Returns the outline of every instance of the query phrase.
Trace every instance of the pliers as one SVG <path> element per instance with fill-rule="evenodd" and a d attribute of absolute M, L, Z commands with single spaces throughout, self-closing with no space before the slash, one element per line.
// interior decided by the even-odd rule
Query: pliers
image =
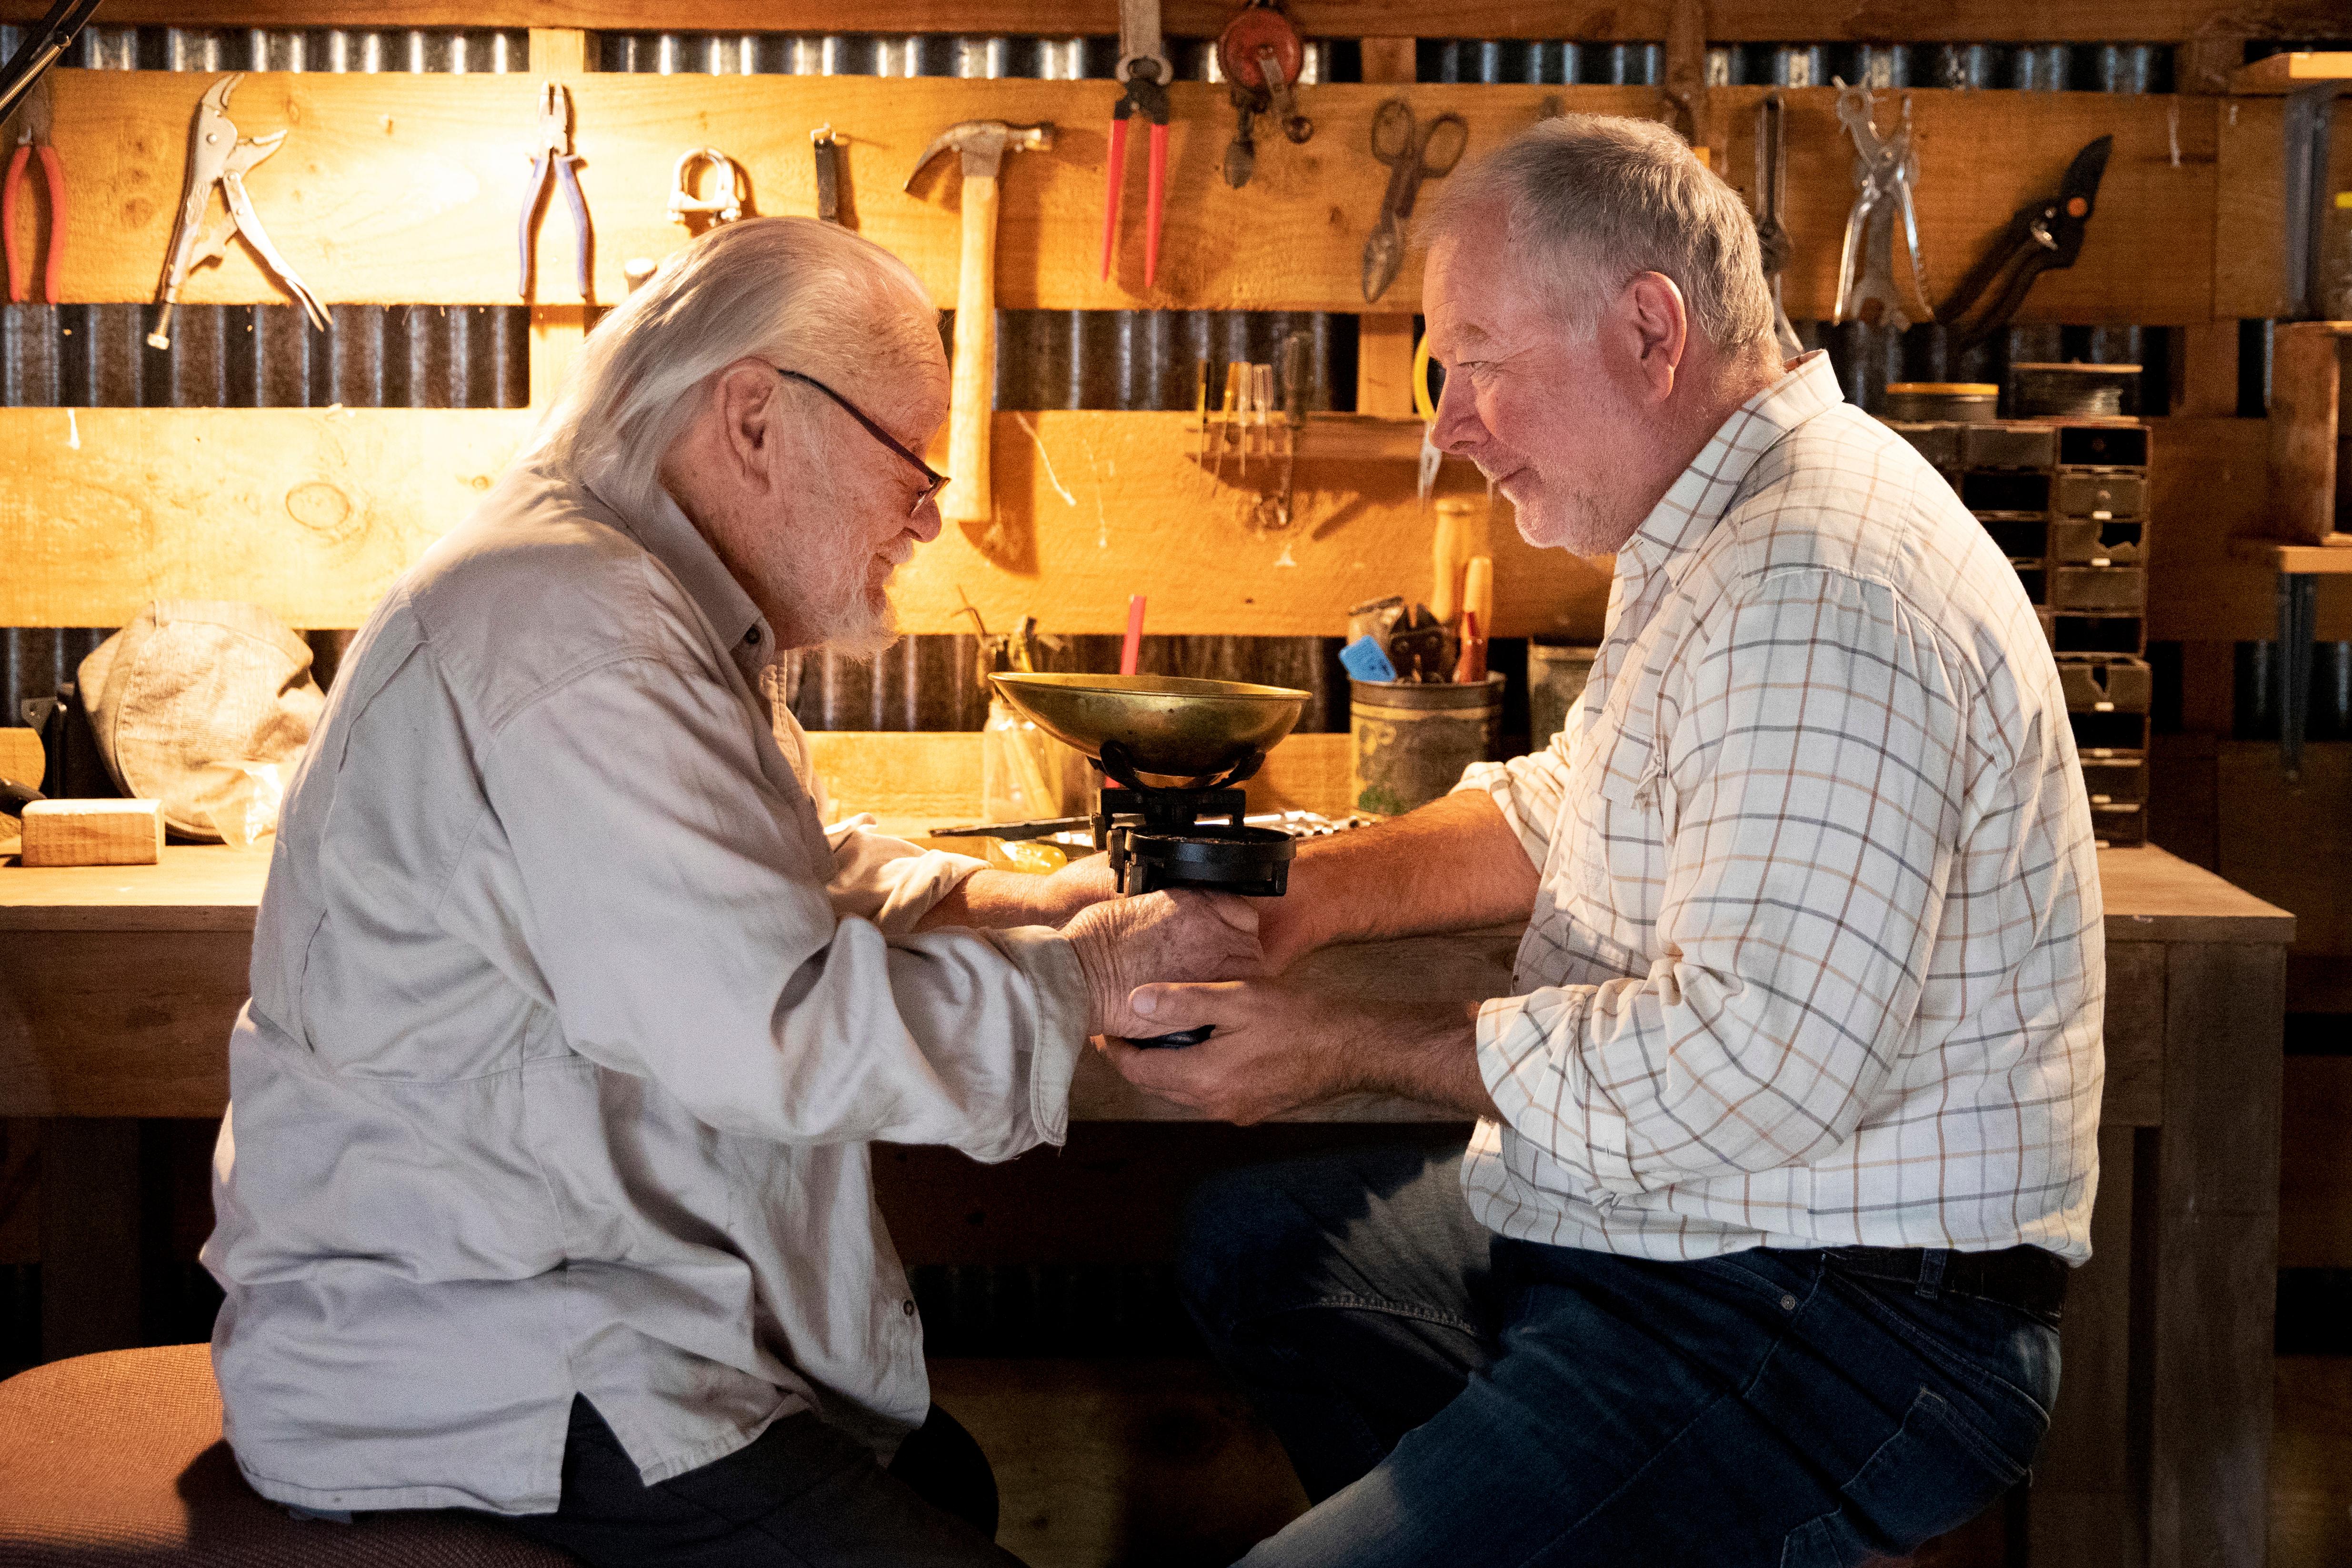
<path fill-rule="evenodd" d="M 1911 136 L 1909 97 L 1903 98 L 1901 120 L 1893 134 L 1881 138 L 1874 128 L 1873 96 L 1867 88 L 1850 87 L 1833 77 L 1839 90 L 1835 112 L 1856 145 L 1854 176 L 1858 191 L 1844 235 L 1835 319 L 1839 324 L 1858 319 L 1874 327 L 1886 326 L 1899 331 L 1911 324 L 1893 278 L 1894 216 L 1900 210 L 1914 283 L 1924 299 L 1926 274 L 1921 256 L 1913 187 L 1919 172 Z"/>
<path fill-rule="evenodd" d="M 1157 0 L 1121 0 L 1121 55 L 1118 74 L 1126 85 L 1109 126 L 1104 221 L 1100 269 L 1102 278 L 1109 279 L 1116 247 L 1129 119 L 1140 113 L 1149 126 L 1145 279 L 1147 288 L 1155 285 L 1162 227 L 1172 68 L 1164 52 Z"/>
<path fill-rule="evenodd" d="M 2112 146 L 2112 136 L 2101 136 L 2084 147 L 2069 164 L 2058 197 L 2032 204 L 2015 213 L 1999 242 L 1964 277 L 1941 309 L 1952 331 L 1951 352 L 1964 352 L 2006 327 L 2037 277 L 2046 270 L 2070 268 L 2078 256 Z M 1975 308 L 1997 282 L 2003 286 L 1991 293 L 1980 310 Z"/>
<path fill-rule="evenodd" d="M 571 104 L 567 88 L 550 79 L 541 84 L 538 128 L 530 183 L 521 208 L 519 233 L 519 296 L 527 300 L 532 298 L 535 257 L 534 229 L 542 213 L 551 180 L 561 183 L 572 214 L 577 257 L 577 284 L 583 302 L 591 298 L 592 254 L 590 220 L 575 168 L 583 160 L 571 152 Z"/>
<path fill-rule="evenodd" d="M 17 132 L 0 192 L 0 256 L 5 256 L 9 301 L 25 302 L 29 298 L 30 277 L 24 291 L 18 288 L 16 230 L 19 189 L 29 159 L 37 153 L 43 171 L 49 205 L 49 227 L 44 259 L 38 269 L 47 304 L 60 303 L 60 275 L 68 223 L 68 197 L 61 162 L 51 141 L 53 102 L 49 78 L 45 74 L 33 84 L 21 101 L 14 121 Z"/>

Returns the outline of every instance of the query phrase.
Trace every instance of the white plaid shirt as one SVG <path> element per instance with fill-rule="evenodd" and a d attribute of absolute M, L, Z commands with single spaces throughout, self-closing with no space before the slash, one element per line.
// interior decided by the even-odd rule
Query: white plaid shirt
<path fill-rule="evenodd" d="M 1491 1229 L 1514 1238 L 1662 1259 L 1696 1258 L 1758 1246 L 2043 1247 L 2076 1263 L 2087 1258 L 2103 1063 L 2104 936 L 2092 824 L 2054 664 L 2014 570 L 1948 486 L 1901 438 L 1843 402 L 1826 357 L 1816 352 L 1730 417 L 1618 555 L 1603 646 L 1581 701 L 1548 752 L 1468 770 L 1460 788 L 1489 790 L 1542 875 L 1510 996 L 1486 1003 L 1477 1024 L 1478 1061 L 1504 1123 L 1480 1124 L 1462 1176 L 1471 1209 Z"/>

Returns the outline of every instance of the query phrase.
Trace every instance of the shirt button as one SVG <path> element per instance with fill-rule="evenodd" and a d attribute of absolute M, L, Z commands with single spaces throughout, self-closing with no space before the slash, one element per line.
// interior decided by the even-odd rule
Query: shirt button
<path fill-rule="evenodd" d="M 1792 1312 L 1796 1309 L 1798 1304 L 1797 1300 L 1793 1295 L 1784 1293 L 1780 1299 L 1780 1304 L 1784 1312 Z"/>
<path fill-rule="evenodd" d="M 908 1317 L 912 1317 L 916 1314 L 917 1307 L 913 1299 L 903 1300 L 901 1304 L 902 1313 Z"/>
<path fill-rule="evenodd" d="M 748 630 L 744 636 L 744 641 L 747 645 L 757 645 L 761 640 L 761 632 L 759 627 L 755 625 Z"/>

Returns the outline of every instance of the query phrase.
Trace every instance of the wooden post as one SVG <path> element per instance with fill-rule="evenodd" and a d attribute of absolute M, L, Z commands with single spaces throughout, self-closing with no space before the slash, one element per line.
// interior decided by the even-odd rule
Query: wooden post
<path fill-rule="evenodd" d="M 1414 346 L 1412 314 L 1366 312 L 1359 318 L 1357 413 L 1387 417 L 1411 417 L 1414 412 L 1411 384 Z M 1368 83 L 1412 83 L 1417 78 L 1416 39 L 1409 37 L 1362 39 L 1363 79 Z"/>

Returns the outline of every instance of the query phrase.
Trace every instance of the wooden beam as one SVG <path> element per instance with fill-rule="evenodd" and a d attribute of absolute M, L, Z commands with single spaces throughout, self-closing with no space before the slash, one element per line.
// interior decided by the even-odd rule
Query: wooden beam
<path fill-rule="evenodd" d="M 2242 67 L 2231 77 L 2231 91 L 2242 95 L 2284 95 L 2322 82 L 2352 80 L 2352 52 L 2292 51 L 2276 54 Z"/>
<path fill-rule="evenodd" d="M 529 35 L 529 71 L 533 77 L 572 76 L 588 71 L 593 36 L 579 29 L 532 27 Z"/>
<path fill-rule="evenodd" d="M 2339 0 L 2054 0 L 2027 7 L 2004 0 L 1710 0 L 1708 36 L 1715 41 L 2102 42 L 2121 39 L 2174 43 L 2218 33 L 2266 37 L 2327 37 L 2343 30 Z M 607 30 L 837 32 L 852 18 L 830 0 L 692 0 L 651 11 L 636 0 L 509 0 L 487 5 L 455 0 L 373 0 L 335 7 L 336 25 L 353 27 L 564 27 Z M 1672 0 L 1576 0 L 1536 6 L 1522 0 L 1462 0 L 1437 8 L 1413 0 L 1295 0 L 1286 9 L 1308 37 L 1391 36 L 1652 41 L 1664 38 Z M 887 16 L 891 32 L 1108 35 L 1118 30 L 1116 0 L 901 0 Z M 316 0 L 108 0 L 104 24 L 231 27 L 317 26 L 323 14 Z M 1214 36 L 1231 16 L 1230 0 L 1170 0 L 1162 22 L 1171 36 Z M 43 0 L 0 0 L 0 19 L 39 17 Z"/>
<path fill-rule="evenodd" d="M 2286 296 L 2285 245 L 2285 102 L 2280 98 L 2242 97 L 2222 100 L 2218 132 L 2216 199 L 2212 229 L 2215 247 L 2213 317 L 2217 319 L 2274 319 L 2294 315 L 2297 307 Z M 2336 131 L 2331 140 L 2330 190 L 2352 189 L 2352 114 L 2340 99 L 2335 109 Z"/>
<path fill-rule="evenodd" d="M 1109 282 L 1097 277 L 1106 86 L 1099 82 L 590 74 L 571 81 L 583 180 L 595 230 L 597 300 L 622 298 L 625 259 L 665 256 L 688 239 L 666 211 L 675 158 L 689 144 L 721 147 L 749 172 L 754 212 L 808 214 L 815 199 L 806 131 L 822 120 L 844 128 L 859 230 L 908 259 L 942 308 L 954 302 L 960 243 L 960 184 L 951 170 L 935 171 L 910 195 L 899 190 L 919 152 L 942 126 L 980 114 L 1062 128 L 1053 152 L 1018 154 L 1006 164 L 997 263 L 997 302 L 1007 308 L 1360 310 L 1360 252 L 1386 180 L 1368 144 L 1376 105 L 1402 91 L 1427 116 L 1452 106 L 1468 114 L 1474 158 L 1534 122 L 1549 98 L 1582 111 L 1653 116 L 1653 88 L 1335 85 L 1309 89 L 1315 139 L 1265 147 L 1250 186 L 1230 191 L 1217 173 L 1231 117 L 1221 88 L 1178 83 L 1170 157 L 1169 221 L 1158 287 L 1142 288 L 1139 253 Z M 249 188 L 281 251 L 324 299 L 347 302 L 498 303 L 514 299 L 514 230 L 537 82 L 529 76 L 382 76 L 252 73 L 237 91 L 235 120 L 248 134 L 291 128 L 286 150 L 253 172 Z M 1918 90 L 1910 95 L 1924 168 L 1918 201 L 1932 298 L 1949 288 L 2025 203 L 2050 191 L 2076 149 L 2101 133 L 2116 139 L 2082 263 L 2037 283 L 2020 319 L 2174 325 L 2208 320 L 2214 300 L 2211 246 L 2182 240 L 2213 232 L 2217 109 L 2211 99 Z M 56 138 L 67 164 L 103 185 L 107 200 L 74 203 L 63 286 L 69 302 L 150 299 L 180 192 L 187 122 L 206 79 L 191 73 L 58 72 Z M 1831 89 L 1787 92 L 1793 259 L 1785 291 L 1792 318 L 1830 316 L 1852 188 L 1850 147 L 1840 140 Z M 193 304 L 278 301 L 284 292 L 239 246 L 219 266 L 198 271 L 183 296 Z M 1713 90 L 1732 174 L 1748 179 L 1756 87 Z M 540 301 L 574 304 L 562 212 L 545 217 Z M 1418 308 L 1422 263 L 1413 254 L 1381 304 L 1399 315 Z M 2231 246 L 2276 249 L 2258 235 L 2232 233 Z"/>
<path fill-rule="evenodd" d="M 399 571 L 475 507 L 538 418 L 531 411 L 97 410 L 0 409 L 0 625 L 120 625 L 156 597 L 245 598 L 306 629 L 357 626 Z M 1190 413 L 1058 413 L 995 416 L 995 494 L 1015 555 L 992 558 L 954 528 L 919 551 L 894 590 L 908 632 L 960 631 L 959 589 L 996 625 L 1034 611 L 1058 633 L 1119 632 L 1132 591 L 1150 593 L 1154 629 L 1175 633 L 1334 635 L 1351 604 L 1422 580 L 1433 526 L 1415 500 L 1410 462 L 1364 465 L 1300 461 L 1294 528 L 1265 529 L 1275 465 L 1255 463 L 1247 484 L 1215 484 L 1192 463 Z M 1607 563 L 1528 546 L 1513 531 L 1496 530 L 1496 634 L 1557 633 L 1597 641 L 1608 589 Z M 1475 472 L 1449 463 L 1441 484 L 1475 494 Z"/>

